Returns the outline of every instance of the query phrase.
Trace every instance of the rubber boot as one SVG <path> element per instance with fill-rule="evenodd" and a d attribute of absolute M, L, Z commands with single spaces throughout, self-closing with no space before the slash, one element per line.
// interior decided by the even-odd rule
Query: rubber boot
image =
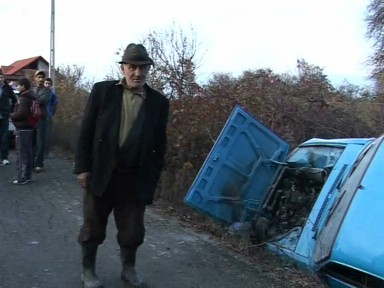
<path fill-rule="evenodd" d="M 83 283 L 83 287 L 86 288 L 101 288 L 103 287 L 102 283 L 98 277 L 95 272 L 96 258 L 98 245 L 82 245 L 82 272 L 81 279 Z"/>
<path fill-rule="evenodd" d="M 121 278 L 122 280 L 123 281 L 130 284 L 131 286 L 136 287 L 143 288 L 147 288 L 148 286 L 143 280 L 137 273 L 135 269 L 136 259 L 136 250 L 122 249 L 121 250 L 121 257 L 123 270 L 122 268 Z"/>

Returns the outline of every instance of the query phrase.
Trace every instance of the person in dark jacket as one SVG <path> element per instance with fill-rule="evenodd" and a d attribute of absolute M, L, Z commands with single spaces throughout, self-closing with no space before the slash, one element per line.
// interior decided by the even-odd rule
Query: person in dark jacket
<path fill-rule="evenodd" d="M 52 87 L 53 83 L 52 79 L 50 78 L 46 78 L 44 84 L 46 88 L 50 89 L 51 93 L 51 99 L 47 105 L 48 119 L 47 124 L 46 141 L 45 146 L 45 150 L 44 154 L 46 158 L 49 154 L 51 138 L 51 132 L 53 123 L 53 119 L 57 110 L 58 102 L 58 98 Z"/>
<path fill-rule="evenodd" d="M 152 61 L 143 45 L 131 43 L 126 47 L 120 65 L 124 77 L 119 81 L 106 81 L 95 83 L 91 91 L 85 110 L 77 148 L 75 155 L 74 172 L 77 176 L 78 182 L 84 190 L 83 207 L 83 213 L 84 221 L 78 237 L 78 241 L 82 249 L 82 280 L 85 287 L 102 287 L 102 283 L 95 273 L 95 266 L 97 247 L 105 240 L 108 217 L 113 210 L 117 229 L 117 240 L 120 247 L 120 255 L 122 263 L 121 279 L 135 287 L 145 287 L 145 283 L 135 270 L 137 248 L 143 243 L 145 231 L 144 222 L 144 214 L 146 205 L 152 204 L 156 186 L 165 162 L 164 157 L 166 150 L 166 131 L 169 109 L 169 101 L 164 95 L 151 88 L 145 83 Z"/>
<path fill-rule="evenodd" d="M 32 89 L 36 97 L 40 107 L 41 111 L 41 117 L 38 125 L 36 129 L 36 137 L 34 161 L 35 172 L 38 173 L 43 171 L 44 166 L 45 152 L 45 148 L 47 136 L 48 114 L 47 106 L 51 98 L 51 90 L 44 86 L 46 76 L 45 71 L 39 70 L 35 72 L 35 82 L 36 86 Z"/>
<path fill-rule="evenodd" d="M 31 85 L 29 80 L 25 78 L 22 78 L 18 81 L 17 88 L 20 94 L 16 106 L 15 111 L 9 116 L 13 122 L 16 129 L 16 142 L 17 164 L 17 169 L 18 173 L 17 178 L 11 183 L 21 185 L 26 184 L 31 181 L 31 177 L 33 166 L 33 135 L 34 129 L 28 121 L 28 119 L 31 115 L 31 109 L 32 101 L 36 99 L 33 93 L 30 89 Z"/>
<path fill-rule="evenodd" d="M 11 86 L 9 86 L 1 69 L 0 70 L 0 165 L 9 165 L 10 163 L 8 159 L 9 151 L 9 146 L 8 148 L 9 142 L 9 116 L 15 105 L 17 100 L 16 95 L 15 95 Z"/>

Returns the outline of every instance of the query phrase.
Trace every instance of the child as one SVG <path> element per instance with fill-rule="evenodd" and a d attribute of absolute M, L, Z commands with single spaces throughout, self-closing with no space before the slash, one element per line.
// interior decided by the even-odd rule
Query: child
<path fill-rule="evenodd" d="M 28 123 L 28 119 L 31 114 L 31 109 L 32 101 L 36 99 L 33 93 L 30 89 L 31 85 L 29 79 L 23 78 L 18 81 L 17 88 L 19 92 L 18 101 L 16 105 L 15 112 L 10 115 L 10 117 L 16 128 L 16 142 L 17 164 L 17 169 L 18 173 L 17 178 L 11 183 L 18 185 L 26 184 L 31 181 L 31 177 L 33 165 L 33 127 Z"/>

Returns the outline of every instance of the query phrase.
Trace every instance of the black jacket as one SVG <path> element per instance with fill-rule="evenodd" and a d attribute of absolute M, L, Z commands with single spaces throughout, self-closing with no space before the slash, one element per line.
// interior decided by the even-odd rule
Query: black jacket
<path fill-rule="evenodd" d="M 19 95 L 17 104 L 15 110 L 10 116 L 11 119 L 15 126 L 17 130 L 24 129 L 33 129 L 33 128 L 28 122 L 28 118 L 30 117 L 31 113 L 31 109 L 32 101 L 37 99 L 36 98 L 31 90 L 26 90 L 28 91 L 25 91 Z"/>
<path fill-rule="evenodd" d="M 78 174 L 91 171 L 90 192 L 97 196 L 103 196 L 118 161 L 119 141 L 119 134 L 121 114 L 123 89 L 122 85 L 116 85 L 119 81 L 105 81 L 94 84 L 85 110 L 77 148 L 75 156 L 74 173 Z M 159 177 L 164 165 L 164 157 L 166 150 L 166 131 L 169 109 L 169 100 L 163 95 L 145 84 L 146 97 L 142 104 L 141 111 L 143 118 L 141 122 L 140 145 L 138 160 L 137 188 L 142 202 L 146 205 L 151 204 Z"/>
<path fill-rule="evenodd" d="M 2 94 L 0 98 L 0 114 L 3 116 L 8 116 L 12 112 L 17 101 L 17 99 L 15 95 L 11 86 L 9 86 L 7 82 L 3 82 L 5 83 L 3 87 L 2 88 Z"/>

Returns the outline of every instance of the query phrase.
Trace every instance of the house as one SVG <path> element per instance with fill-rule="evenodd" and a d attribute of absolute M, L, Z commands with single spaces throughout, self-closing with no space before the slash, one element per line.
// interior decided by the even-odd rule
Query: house
<path fill-rule="evenodd" d="M 4 74 L 6 80 L 10 83 L 16 81 L 21 78 L 26 77 L 24 78 L 32 79 L 35 71 L 40 70 L 45 71 L 48 76 L 49 64 L 42 56 L 37 56 L 29 58 L 26 59 L 18 60 L 11 64 L 7 66 L 3 65 L 0 67 Z"/>

